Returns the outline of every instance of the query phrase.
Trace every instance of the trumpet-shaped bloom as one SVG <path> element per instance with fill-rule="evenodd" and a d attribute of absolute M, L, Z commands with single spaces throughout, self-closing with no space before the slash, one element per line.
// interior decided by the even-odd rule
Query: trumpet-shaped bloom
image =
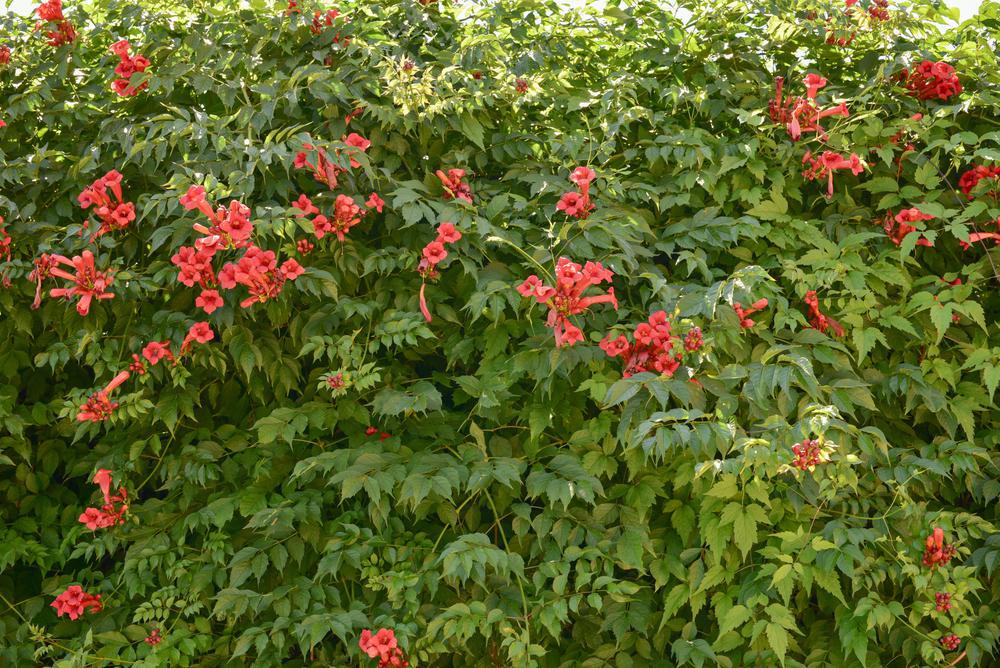
<path fill-rule="evenodd" d="M 75 620 L 84 615 L 88 610 L 93 613 L 100 612 L 102 608 L 99 595 L 92 595 L 86 592 L 78 585 L 71 585 L 65 590 L 50 604 L 56 611 L 57 617 L 68 615 L 71 620 Z"/>
<path fill-rule="evenodd" d="M 86 316 L 94 299 L 101 300 L 112 299 L 115 295 L 107 290 L 113 281 L 113 274 L 109 271 L 97 271 L 93 254 L 88 250 L 84 250 L 81 254 L 70 259 L 60 255 L 51 255 L 54 263 L 48 270 L 49 274 L 72 282 L 71 287 L 51 289 L 49 294 L 53 297 L 64 297 L 68 299 L 77 299 L 76 311 L 82 316 Z M 61 267 L 67 267 L 76 273 L 71 273 Z"/>
<path fill-rule="evenodd" d="M 614 274 L 600 263 L 588 262 L 583 267 L 563 257 L 557 261 L 555 287 L 546 285 L 535 275 L 530 276 L 518 286 L 517 290 L 522 296 L 534 298 L 538 303 L 544 303 L 549 309 L 546 325 L 553 330 L 556 347 L 571 346 L 583 339 L 582 331 L 570 321 L 570 317 L 583 313 L 593 306 L 602 303 L 610 303 L 617 311 L 618 305 L 613 288 L 609 287 L 606 293 L 588 296 L 583 296 L 586 290 L 603 282 L 611 283 Z"/>

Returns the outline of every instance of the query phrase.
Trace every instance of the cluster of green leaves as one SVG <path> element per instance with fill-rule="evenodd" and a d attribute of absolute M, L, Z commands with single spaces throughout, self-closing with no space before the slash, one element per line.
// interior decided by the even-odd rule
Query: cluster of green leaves
<path fill-rule="evenodd" d="M 995 665 L 1000 637 L 1000 437 L 999 252 L 990 244 L 958 245 L 1000 215 L 996 199 L 957 193 L 957 177 L 971 165 L 1000 163 L 1000 4 L 986 3 L 975 20 L 945 28 L 952 11 L 931 0 L 891 4 L 888 23 L 845 17 L 843 2 L 683 1 L 685 12 L 644 0 L 567 7 L 546 0 L 504 0 L 484 5 L 351 1 L 332 28 L 312 33 L 310 0 L 295 15 L 272 3 L 66 2 L 81 37 L 72 46 L 49 48 L 27 19 L 7 15 L 0 27 L 13 59 L 0 73 L 0 213 L 13 240 L 0 306 L 0 663 L 9 666 L 286 666 L 373 665 L 356 646 L 361 629 L 393 628 L 413 666 L 884 666 Z M 299 258 L 308 272 L 269 303 L 202 314 L 169 259 L 196 236 L 177 196 L 202 183 L 215 203 L 237 198 L 252 208 L 256 244 L 290 257 L 309 231 L 289 206 L 302 192 L 328 210 L 335 194 L 382 194 L 387 210 Z M 115 295 L 82 319 L 67 302 L 48 298 L 33 312 L 32 261 L 45 251 L 73 255 L 88 247 L 78 192 L 109 169 L 120 170 L 139 219 L 93 244 L 99 266 L 116 268 Z M 550 271 L 559 256 L 610 266 L 620 309 L 603 305 L 576 319 L 587 339 L 558 350 L 542 313 L 513 289 L 530 274 Z M 678 330 L 701 326 L 707 346 L 672 378 L 623 373 L 596 345 L 606 332 L 628 329 L 663 308 Z M 163 362 L 118 391 L 121 407 L 108 423 L 77 423 L 76 408 L 152 340 L 180 341 L 194 320 L 208 320 L 218 336 L 175 366 Z M 807 71 L 827 77 L 823 100 L 849 102 L 851 116 L 828 119 L 829 139 L 794 142 L 766 114 L 775 75 L 797 96 Z M 332 194 L 291 163 L 306 141 L 335 150 L 349 130 L 373 142 Z M 948 103 L 917 101 L 892 81 L 896 72 L 926 58 L 954 64 L 967 90 Z M 127 524 L 91 533 L 76 518 L 99 498 L 91 477 L 107 467 L 131 497 Z M 837 174 L 835 197 L 800 175 L 804 149 L 856 152 L 869 164 L 863 175 Z M 418 255 L 444 219 L 464 232 L 426 292 L 434 320 L 426 323 L 419 310 Z M 123 37 L 151 60 L 147 89 L 133 99 L 114 96 L 112 43 Z M 887 210 L 916 206 L 936 216 L 923 231 L 936 245 L 892 244 L 878 222 Z M 554 208 L 577 165 L 595 168 L 594 215 L 580 222 Z M 102 613 L 57 620 L 49 602 L 70 583 L 102 596 Z M 924 539 L 936 526 L 958 550 L 950 565 L 932 571 L 921 565 Z M 809 327 L 803 295 L 811 289 L 847 332 L 841 339 Z M 467 168 L 475 202 L 445 199 L 435 169 Z M 821 441 L 824 462 L 809 472 L 792 468 L 791 445 L 807 437 Z M 745 331 L 730 305 L 770 300 Z M 826 43 L 826 16 L 856 37 L 846 48 Z M 959 652 L 947 652 L 937 640 L 950 632 L 962 638 Z M 951 594 L 951 610 L 935 611 L 937 592 Z M 142 641 L 154 627 L 164 638 L 155 648 Z"/>

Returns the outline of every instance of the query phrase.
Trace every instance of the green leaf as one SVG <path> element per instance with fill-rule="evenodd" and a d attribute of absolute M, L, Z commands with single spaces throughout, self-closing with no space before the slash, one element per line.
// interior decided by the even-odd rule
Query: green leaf
<path fill-rule="evenodd" d="M 756 218 L 766 220 L 776 220 L 783 219 L 788 210 L 788 202 L 778 189 L 771 190 L 771 200 L 764 201 L 748 210 L 747 214 Z"/>
<path fill-rule="evenodd" d="M 624 568 L 642 570 L 644 545 L 647 539 L 645 533 L 641 531 L 632 529 L 628 529 L 622 533 L 617 542 L 616 549 L 616 553 Z"/>
<path fill-rule="evenodd" d="M 734 525 L 734 530 L 733 534 L 735 543 L 740 550 L 744 559 L 749 553 L 757 539 L 757 521 L 748 513 L 744 512 L 737 516 Z"/>
<path fill-rule="evenodd" d="M 952 319 L 953 309 L 951 304 L 934 304 L 929 310 L 931 320 L 937 332 L 936 342 L 940 342 L 943 337 L 952 324 Z"/>
<path fill-rule="evenodd" d="M 728 610 L 719 622 L 719 635 L 721 636 L 728 632 L 741 626 L 752 617 L 752 611 L 745 606 L 737 604 Z"/>
<path fill-rule="evenodd" d="M 484 128 L 478 119 L 470 112 L 466 112 L 461 115 L 461 124 L 462 132 L 477 146 L 481 149 L 485 149 L 484 142 Z"/>
<path fill-rule="evenodd" d="M 769 645 L 777 657 L 780 664 L 784 666 L 788 643 L 788 633 L 783 627 L 772 622 L 767 624 L 766 629 L 766 633 Z"/>

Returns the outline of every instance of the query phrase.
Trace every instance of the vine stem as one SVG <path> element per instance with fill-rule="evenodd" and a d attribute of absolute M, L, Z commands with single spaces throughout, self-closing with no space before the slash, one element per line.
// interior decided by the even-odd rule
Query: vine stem
<path fill-rule="evenodd" d="M 955 659 L 946 665 L 950 667 L 957 665 L 962 659 L 966 657 L 968 651 L 964 650 Z"/>
<path fill-rule="evenodd" d="M 550 272 L 541 264 L 531 256 L 521 247 L 508 240 L 498 236 L 490 236 L 485 240 L 489 242 L 500 243 L 508 245 L 522 255 L 533 264 L 544 274 L 548 277 L 551 276 Z"/>
<path fill-rule="evenodd" d="M 137 497 L 139 491 L 141 491 L 157 471 L 168 449 L 175 439 L 173 432 L 170 438 L 163 447 L 161 453 L 158 458 L 156 463 L 151 471 L 139 486 L 135 489 L 134 493 Z"/>
<path fill-rule="evenodd" d="M 432 548 L 431 547 L 431 552 L 436 553 L 439 544 L 445 533 L 449 527 L 446 525 L 439 534 Z M 460 512 L 465 505 L 478 496 L 478 492 L 469 497 L 459 505 L 456 509 L 456 514 Z"/>
<path fill-rule="evenodd" d="M 518 586 L 522 602 L 522 608 L 524 617 L 525 631 L 525 641 L 529 651 L 531 643 L 530 636 L 529 611 L 527 600 L 523 584 L 524 577 L 522 573 L 518 573 L 517 578 Z M 510 553 L 509 545 L 506 534 L 501 522 L 501 517 L 488 490 L 485 494 L 492 510 L 506 551 Z"/>
<path fill-rule="evenodd" d="M 13 611 L 26 625 L 28 622 L 28 620 L 18 608 L 8 599 L 0 591 L 0 601 L 6 604 L 11 611 Z"/>

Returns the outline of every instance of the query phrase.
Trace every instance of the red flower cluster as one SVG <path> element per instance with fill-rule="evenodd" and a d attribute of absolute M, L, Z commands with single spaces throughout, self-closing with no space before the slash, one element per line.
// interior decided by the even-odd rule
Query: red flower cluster
<path fill-rule="evenodd" d="M 803 164 L 809 163 L 802 173 L 806 180 L 819 180 L 826 177 L 828 181 L 827 197 L 832 197 L 834 190 L 834 171 L 841 169 L 850 169 L 853 174 L 857 175 L 863 172 L 865 168 L 858 155 L 852 152 L 848 159 L 838 153 L 831 151 L 825 151 L 815 158 L 811 151 L 807 150 L 802 160 Z"/>
<path fill-rule="evenodd" d="M 944 533 L 942 529 L 935 527 L 931 535 L 927 536 L 925 543 L 925 550 L 922 561 L 923 565 L 931 569 L 948 564 L 953 557 L 956 551 L 955 546 L 944 543 Z"/>
<path fill-rule="evenodd" d="M 391 437 L 391 434 L 384 432 L 380 432 L 380 430 L 374 426 L 371 425 L 366 428 L 365 433 L 368 437 L 378 435 L 381 442 Z"/>
<path fill-rule="evenodd" d="M 884 22 L 889 21 L 890 17 L 888 10 L 889 2 L 888 0 L 872 0 L 867 10 L 868 15 L 871 19 Z"/>
<path fill-rule="evenodd" d="M 88 529 L 95 530 L 99 528 L 109 528 L 124 523 L 124 515 L 128 508 L 127 501 L 127 490 L 121 486 L 117 495 L 112 495 L 110 491 L 112 472 L 107 469 L 99 469 L 94 477 L 93 482 L 99 486 L 104 499 L 104 504 L 100 509 L 88 507 L 79 517 L 79 522 L 86 525 Z"/>
<path fill-rule="evenodd" d="M 439 169 L 434 173 L 441 182 L 444 188 L 444 200 L 461 199 L 472 204 L 472 196 L 470 187 L 468 183 L 464 181 L 467 172 L 463 169 L 449 169 L 447 173 Z"/>
<path fill-rule="evenodd" d="M 892 210 L 888 210 L 882 221 L 882 225 L 890 239 L 895 245 L 899 246 L 904 238 L 911 233 L 917 231 L 915 227 L 908 223 L 931 220 L 935 217 L 924 213 L 915 208 L 909 208 L 901 211 L 894 216 Z M 931 247 L 933 243 L 921 235 L 916 244 L 920 246 Z"/>
<path fill-rule="evenodd" d="M 461 232 L 457 230 L 451 222 L 442 222 L 437 229 L 437 238 L 425 246 L 422 252 L 422 256 L 417 268 L 418 273 L 424 280 L 421 285 L 419 296 L 419 302 L 422 314 L 427 322 L 432 322 L 432 317 L 426 302 L 425 293 L 426 280 L 434 280 L 438 278 L 437 265 L 449 255 L 444 245 L 456 243 L 462 238 Z"/>
<path fill-rule="evenodd" d="M 113 72 L 120 77 L 112 82 L 112 89 L 120 96 L 134 96 L 141 90 L 148 87 L 148 82 L 143 82 L 137 87 L 130 85 L 130 77 L 135 73 L 143 72 L 149 67 L 150 63 L 148 59 L 141 55 L 129 56 L 130 43 L 126 40 L 121 40 L 110 47 L 111 51 L 121 59 Z"/>
<path fill-rule="evenodd" d="M 57 617 L 67 614 L 72 621 L 84 615 L 88 609 L 95 613 L 101 611 L 102 607 L 100 600 L 101 596 L 88 594 L 78 585 L 71 585 L 50 604 L 56 611 Z"/>
<path fill-rule="evenodd" d="M 12 238 L 6 230 L 4 222 L 4 218 L 0 215 L 0 261 L 9 261 L 12 256 Z"/>
<path fill-rule="evenodd" d="M 943 62 L 934 62 L 925 60 L 912 71 L 903 69 L 897 78 L 902 82 L 909 91 L 911 95 L 921 100 L 937 99 L 945 101 L 962 92 L 963 88 L 953 67 Z"/>
<path fill-rule="evenodd" d="M 312 33 L 318 35 L 322 33 L 325 27 L 332 27 L 334 21 L 339 15 L 339 11 L 335 9 L 329 9 L 325 14 L 320 10 L 315 11 L 310 29 L 311 29 Z"/>
<path fill-rule="evenodd" d="M 144 375 L 147 371 L 146 365 L 139 356 L 138 354 L 132 354 L 132 361 L 129 365 L 129 371 L 138 375 Z"/>
<path fill-rule="evenodd" d="M 331 9 L 324 12 L 317 10 L 314 14 L 311 27 L 311 31 L 316 35 L 322 34 L 325 29 L 334 26 L 334 20 L 341 16 L 336 9 Z M 332 39 L 333 44 L 341 43 L 343 47 L 347 47 L 350 42 L 350 38 L 346 37 L 342 38 L 340 32 L 337 32 Z M 332 58 L 328 56 L 324 63 L 328 65 L 332 64 Z M 347 22 L 350 19 L 344 16 L 343 21 Z"/>
<path fill-rule="evenodd" d="M 62 0 L 44 0 L 41 4 L 35 11 L 38 15 L 40 20 L 47 22 L 54 22 L 62 20 L 65 18 L 62 12 Z"/>
<path fill-rule="evenodd" d="M 142 358 L 137 354 L 132 354 L 132 361 L 129 365 L 129 371 L 118 374 L 127 378 L 129 372 L 144 375 L 147 371 L 146 362 L 155 367 L 162 360 L 166 359 L 174 364 L 178 364 L 178 356 L 175 356 L 171 349 L 171 343 L 168 339 L 163 341 L 152 341 L 146 344 L 142 350 Z M 189 349 L 193 342 L 206 343 L 214 339 L 214 333 L 207 322 L 197 322 L 190 327 L 188 332 L 180 347 L 179 356 L 183 356 Z M 96 407 L 105 411 L 108 415 L 99 419 L 107 419 L 117 405 L 111 403 L 104 397 L 104 403 L 96 394 L 91 397 L 91 401 L 98 397 Z M 105 395 L 114 387 L 110 386 L 104 390 Z M 204 292 L 215 292 L 213 289 Z M 199 297 L 196 303 L 203 298 Z"/>
<path fill-rule="evenodd" d="M 350 133 L 346 138 L 342 137 L 342 141 L 352 148 L 346 149 L 345 153 L 348 157 L 351 168 L 356 168 L 362 165 L 354 157 L 358 152 L 365 153 L 371 145 L 371 142 L 357 133 Z"/>
<path fill-rule="evenodd" d="M 848 34 L 846 30 L 836 28 L 832 25 L 831 19 L 827 18 L 826 21 L 827 26 L 826 33 L 826 43 L 830 45 L 835 45 L 843 47 L 851 44 L 856 36 L 856 32 L 852 31 Z"/>
<path fill-rule="evenodd" d="M 303 145 L 304 151 L 299 152 L 295 158 L 293 164 L 296 169 L 310 169 L 316 181 L 324 183 L 332 190 L 336 188 L 338 183 L 338 174 L 347 170 L 331 160 L 323 149 L 307 143 Z M 350 147 L 345 152 L 349 159 L 349 163 L 352 168 L 356 168 L 361 165 L 354 157 L 358 151 L 365 153 L 372 143 L 357 133 L 351 133 L 341 140 Z M 315 151 L 316 155 L 315 163 L 310 161 L 309 153 Z M 336 156 L 340 156 L 340 150 L 336 150 Z"/>
<path fill-rule="evenodd" d="M 692 327 L 685 336 L 684 341 L 684 347 L 687 352 L 697 352 L 703 345 L 704 341 L 700 327 Z"/>
<path fill-rule="evenodd" d="M 191 227 L 205 237 L 196 241 L 195 246 L 198 251 L 207 253 L 209 258 L 218 250 L 225 248 L 242 248 L 251 245 L 249 239 L 253 231 L 253 224 L 250 219 L 250 209 L 237 200 L 231 201 L 228 209 L 223 206 L 214 211 L 206 199 L 204 187 L 191 185 L 185 195 L 180 196 L 180 202 L 186 210 L 197 209 L 207 217 L 211 225 L 209 228 L 197 222 Z"/>
<path fill-rule="evenodd" d="M 422 257 L 417 269 L 422 277 L 432 279 L 437 277 L 435 267 L 448 256 L 445 245 L 455 243 L 462 238 L 461 232 L 457 230 L 451 222 L 442 222 L 437 229 L 437 236 L 434 241 L 429 242 L 422 250 Z"/>
<path fill-rule="evenodd" d="M 307 168 L 311 169 L 315 180 L 326 184 L 331 190 L 336 188 L 338 181 L 337 174 L 345 169 L 329 160 L 324 150 L 311 144 L 304 144 L 304 151 L 298 153 L 295 158 L 293 164 L 296 169 L 302 169 Z M 316 160 L 315 164 L 309 161 L 309 151 L 316 151 Z"/>
<path fill-rule="evenodd" d="M 183 355 L 188 351 L 192 343 L 196 342 L 204 344 L 214 339 L 214 333 L 208 322 L 196 322 L 190 328 L 185 338 L 182 342 L 179 354 Z"/>
<path fill-rule="evenodd" d="M 515 89 L 519 94 L 523 94 L 527 92 L 529 86 L 529 82 L 525 79 L 521 78 L 517 78 L 515 82 Z"/>
<path fill-rule="evenodd" d="M 589 185 L 596 177 L 596 173 L 590 168 L 581 166 L 576 168 L 569 177 L 570 181 L 578 186 L 579 192 L 567 192 L 562 195 L 556 207 L 559 210 L 564 212 L 568 215 L 580 219 L 586 219 L 595 208 L 589 197 Z"/>
<path fill-rule="evenodd" d="M 749 307 L 744 309 L 740 302 L 734 302 L 733 308 L 739 319 L 741 328 L 746 329 L 752 328 L 756 322 L 748 316 L 760 311 L 768 306 L 768 301 L 765 297 L 756 301 Z"/>
<path fill-rule="evenodd" d="M 192 288 L 196 283 L 204 287 L 216 284 L 216 279 L 212 264 L 212 258 L 215 252 L 214 246 L 210 246 L 204 250 L 199 250 L 194 247 L 182 247 L 171 258 L 172 263 L 179 268 L 178 282 Z"/>
<path fill-rule="evenodd" d="M 821 462 L 820 445 L 818 440 L 812 439 L 806 439 L 792 446 L 792 450 L 795 457 L 792 462 L 792 466 L 804 471 L 819 465 Z"/>
<path fill-rule="evenodd" d="M 239 303 L 241 307 L 247 308 L 256 303 L 262 303 L 277 297 L 282 290 L 285 282 L 289 280 L 293 281 L 305 272 L 295 259 L 287 259 L 279 267 L 274 251 L 264 251 L 252 244 L 236 264 L 228 263 L 221 269 L 218 276 L 220 285 L 225 289 L 235 288 L 237 284 L 244 285 L 248 290 L 249 296 Z M 221 299 L 213 289 L 201 293 L 206 303 L 204 310 L 209 313 L 220 305 Z"/>
<path fill-rule="evenodd" d="M 315 248 L 314 244 L 306 239 L 303 239 L 296 242 L 296 249 L 299 254 L 304 255 L 308 254 Z"/>
<path fill-rule="evenodd" d="M 940 638 L 939 641 L 943 648 L 949 651 L 954 651 L 960 646 L 961 642 L 960 638 L 954 634 L 949 634 Z"/>
<path fill-rule="evenodd" d="M 147 645 L 154 647 L 162 641 L 162 637 L 160 636 L 160 632 L 158 628 L 154 628 L 144 640 Z"/>
<path fill-rule="evenodd" d="M 36 10 L 40 21 L 35 27 L 36 31 L 40 29 L 44 23 L 48 29 L 44 34 L 48 39 L 48 44 L 52 46 L 59 46 L 73 42 L 76 38 L 77 34 L 72 24 L 63 16 L 61 0 L 45 0 Z"/>
<path fill-rule="evenodd" d="M 816 74 L 808 74 L 804 80 L 807 91 L 807 98 L 789 96 L 783 99 L 783 77 L 776 77 L 775 82 L 775 98 L 769 102 L 769 114 L 773 122 L 785 125 L 790 138 L 794 141 L 798 141 L 804 132 L 814 132 L 824 142 L 827 136 L 819 121 L 828 116 L 849 116 L 847 105 L 843 103 L 821 111 L 815 101 L 818 90 L 827 84 L 827 80 Z"/>
<path fill-rule="evenodd" d="M 940 592 L 935 595 L 936 612 L 945 612 L 949 611 L 951 607 L 950 594 L 941 592 Z"/>
<path fill-rule="evenodd" d="M 371 658 L 379 658 L 378 668 L 406 668 L 410 665 L 405 659 L 392 629 L 380 629 L 374 634 L 366 628 L 361 634 L 358 646 Z"/>
<path fill-rule="evenodd" d="M 9 46 L 5 45 L 0 45 L 0 66 L 5 66 L 10 63 L 11 55 L 11 50 Z"/>
<path fill-rule="evenodd" d="M 181 247 L 171 260 L 179 269 L 178 280 L 189 287 L 199 284 L 203 289 L 195 304 L 209 314 L 224 305 L 223 299 L 215 288 L 233 289 L 238 284 L 246 286 L 250 295 L 240 303 L 244 309 L 257 302 L 263 302 L 276 297 L 281 291 L 286 280 L 294 280 L 305 272 L 295 259 L 287 259 L 279 268 L 274 251 L 264 251 L 249 241 L 253 227 L 250 217 L 250 209 L 238 201 L 231 201 L 229 209 L 220 208 L 216 213 L 205 200 L 203 186 L 192 186 L 180 200 L 187 210 L 197 208 L 210 219 L 211 228 L 196 223 L 192 228 L 206 236 L 196 240 L 194 247 Z M 216 252 L 227 248 L 246 248 L 244 255 L 236 264 L 228 263 L 216 274 L 211 263 Z"/>
<path fill-rule="evenodd" d="M 12 238 L 7 232 L 4 226 L 4 219 L 0 215 L 0 262 L 10 261 L 12 254 Z M 0 273 L 0 285 L 6 287 L 10 287 L 10 279 L 5 268 Z"/>
<path fill-rule="evenodd" d="M 142 349 L 142 355 L 151 366 L 157 365 L 159 361 L 166 359 L 172 362 L 176 363 L 176 359 L 169 347 L 171 343 L 168 339 L 167 341 L 151 341 Z"/>
<path fill-rule="evenodd" d="M 959 187 L 965 195 L 974 200 L 974 196 L 971 192 L 983 178 L 992 180 L 991 189 L 993 196 L 1000 196 L 1000 165 L 991 166 L 979 165 L 974 165 L 961 175 L 959 181 Z"/>
<path fill-rule="evenodd" d="M 370 209 L 375 209 L 378 213 L 382 213 L 385 203 L 376 192 L 372 192 L 369 197 L 364 204 Z"/>
<path fill-rule="evenodd" d="M 113 274 L 109 271 L 98 271 L 95 266 L 94 255 L 88 250 L 84 250 L 81 255 L 69 259 L 61 255 L 51 255 L 52 264 L 47 268 L 47 274 L 74 282 L 71 287 L 50 289 L 50 297 L 80 298 L 75 309 L 82 317 L 87 315 L 93 299 L 103 300 L 113 298 L 115 294 L 106 291 L 113 281 Z M 76 273 L 71 273 L 59 267 L 59 264 L 69 267 Z M 41 281 L 36 262 L 36 281 Z"/>
<path fill-rule="evenodd" d="M 94 205 L 94 211 L 100 223 L 100 227 L 91 234 L 90 242 L 109 231 L 125 229 L 136 217 L 136 213 L 134 203 L 124 201 L 121 186 L 122 176 L 119 172 L 112 170 L 96 180 L 81 192 L 77 199 L 82 209 L 87 209 Z M 114 196 L 114 200 L 108 195 L 108 188 Z M 83 225 L 89 228 L 89 221 Z"/>
<path fill-rule="evenodd" d="M 596 286 L 603 282 L 611 283 L 614 274 L 598 262 L 588 261 L 584 267 L 561 256 L 557 262 L 556 271 L 556 286 L 552 287 L 544 284 L 535 274 L 530 276 L 516 289 L 523 297 L 534 297 L 538 303 L 547 305 L 549 309 L 546 325 L 554 331 L 556 347 L 571 346 L 583 339 L 583 332 L 570 321 L 570 316 L 582 313 L 595 304 L 610 302 L 617 311 L 618 306 L 613 287 L 609 287 L 607 293 L 583 298 L 583 293 L 591 286 Z"/>
<path fill-rule="evenodd" d="M 808 319 L 812 327 L 825 334 L 831 328 L 835 336 L 843 336 L 845 332 L 842 326 L 834 319 L 822 313 L 819 306 L 818 296 L 815 290 L 809 290 L 803 299 L 809 308 L 809 314 Z"/>
<path fill-rule="evenodd" d="M 633 333 L 633 343 L 629 343 L 628 339 L 623 335 L 619 335 L 615 340 L 606 335 L 599 345 L 609 357 L 621 356 L 624 364 L 623 377 L 627 378 L 637 373 L 654 371 L 670 378 L 679 367 L 684 353 L 674 351 L 674 343 L 680 341 L 680 337 L 673 334 L 665 311 L 660 310 L 651 314 L 647 322 L 638 324 Z M 701 346 L 701 330 L 696 327 L 688 331 L 684 339 L 684 349 L 690 352 L 698 350 Z"/>
<path fill-rule="evenodd" d="M 344 241 L 351 228 L 361 222 L 361 218 L 368 213 L 355 203 L 353 199 L 342 194 L 337 195 L 334 204 L 334 215 L 332 221 L 318 212 L 320 211 L 306 195 L 302 194 L 291 206 L 302 211 L 297 216 L 301 218 L 316 214 L 311 221 L 313 228 L 313 232 L 317 239 L 322 239 L 326 234 L 331 233 L 335 234 L 340 242 Z"/>
<path fill-rule="evenodd" d="M 109 395 L 130 377 L 130 371 L 121 371 L 103 389 L 91 395 L 80 408 L 77 414 L 77 421 L 83 421 L 100 422 L 109 419 L 119 404 L 110 400 Z"/>

